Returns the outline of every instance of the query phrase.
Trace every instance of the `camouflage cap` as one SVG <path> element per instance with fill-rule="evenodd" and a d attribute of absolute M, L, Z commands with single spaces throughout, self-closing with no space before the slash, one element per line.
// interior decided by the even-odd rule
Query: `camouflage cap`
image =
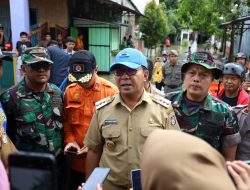
<path fill-rule="evenodd" d="M 178 52 L 175 50 L 171 50 L 167 53 L 170 55 L 174 55 L 178 57 Z"/>
<path fill-rule="evenodd" d="M 46 62 L 50 64 L 54 63 L 50 60 L 50 59 L 47 49 L 46 49 L 42 47 L 31 47 L 33 48 L 28 48 L 24 50 L 22 57 L 23 65 L 28 65 L 40 62 Z"/>
<path fill-rule="evenodd" d="M 215 79 L 219 79 L 220 78 L 222 74 L 222 70 L 216 67 L 215 62 L 214 64 L 213 58 L 210 53 L 206 52 L 196 52 L 191 55 L 191 60 L 183 65 L 181 69 L 181 72 L 184 73 L 186 72 L 191 64 L 198 64 L 210 70 L 214 70 L 214 75 Z"/>

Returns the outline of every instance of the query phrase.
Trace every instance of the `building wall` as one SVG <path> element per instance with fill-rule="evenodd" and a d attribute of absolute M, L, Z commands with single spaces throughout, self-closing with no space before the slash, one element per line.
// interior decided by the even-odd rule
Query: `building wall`
<path fill-rule="evenodd" d="M 249 21 L 245 21 L 245 24 L 248 24 L 243 27 L 245 28 L 249 28 L 243 33 L 242 40 L 241 48 L 240 52 L 244 52 L 249 58 L 250 56 L 250 39 L 249 41 L 250 37 L 250 19 Z M 239 44 L 240 40 L 240 36 L 238 36 L 240 35 L 236 36 L 234 46 L 234 55 L 238 53 Z"/>
<path fill-rule="evenodd" d="M 1 23 L 4 27 L 4 31 L 5 41 L 7 42 L 11 40 L 11 30 L 10 15 L 9 4 L 9 0 L 0 0 L 0 25 Z"/>
<path fill-rule="evenodd" d="M 8 6 L 9 4 L 9 0 L 0 0 L 0 6 L 3 5 L 4 5 Z"/>
<path fill-rule="evenodd" d="M 38 20 L 39 24 L 44 24 L 42 23 L 48 22 L 49 26 L 51 27 L 55 27 L 56 24 L 62 27 L 68 27 L 68 15 L 67 4 L 67 0 L 30 0 L 30 8 L 37 8 L 38 10 Z"/>

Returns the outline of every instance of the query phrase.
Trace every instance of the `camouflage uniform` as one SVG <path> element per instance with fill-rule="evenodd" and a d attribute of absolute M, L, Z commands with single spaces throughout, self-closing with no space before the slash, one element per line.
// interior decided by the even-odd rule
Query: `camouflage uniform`
<path fill-rule="evenodd" d="M 188 109 L 183 102 L 185 99 L 185 92 L 181 91 L 168 94 L 167 98 L 172 101 L 172 105 L 175 111 L 177 119 L 182 131 L 192 134 L 206 141 L 216 149 L 231 147 L 240 143 L 240 139 L 239 128 L 237 117 L 234 111 L 232 111 L 228 105 L 220 100 L 211 96 L 212 95 L 208 94 L 202 105 L 197 108 L 192 109 Z"/>
<path fill-rule="evenodd" d="M 20 150 L 51 153 L 57 155 L 62 152 L 63 142 L 63 134 L 61 117 L 62 111 L 62 104 L 61 93 L 59 89 L 54 85 L 48 83 L 45 91 L 41 92 L 31 92 L 28 88 L 24 79 L 18 85 L 8 90 L 1 95 L 1 101 L 7 117 L 7 133 L 12 140 L 16 147 Z"/>

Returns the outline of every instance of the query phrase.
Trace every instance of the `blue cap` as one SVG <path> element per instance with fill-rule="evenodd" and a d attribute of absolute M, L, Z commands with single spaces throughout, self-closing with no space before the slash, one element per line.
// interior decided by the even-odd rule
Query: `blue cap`
<path fill-rule="evenodd" d="M 136 69 L 142 66 L 146 68 L 148 68 L 147 59 L 141 52 L 133 48 L 126 48 L 118 53 L 115 58 L 115 63 L 112 64 L 110 68 L 110 71 L 113 71 L 117 65 L 123 65 L 132 69 Z"/>

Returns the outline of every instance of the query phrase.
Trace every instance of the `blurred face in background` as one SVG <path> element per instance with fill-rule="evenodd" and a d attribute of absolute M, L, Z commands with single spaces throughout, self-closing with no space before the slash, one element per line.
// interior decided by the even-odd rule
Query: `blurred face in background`
<path fill-rule="evenodd" d="M 22 35 L 20 38 L 21 42 L 25 43 L 26 42 L 28 41 L 28 36 L 26 35 Z"/>
<path fill-rule="evenodd" d="M 73 42 L 67 42 L 66 44 L 68 52 L 72 52 L 75 47 L 75 43 Z"/>
<path fill-rule="evenodd" d="M 47 41 L 51 41 L 51 35 L 49 34 L 48 33 L 45 37 L 46 42 Z"/>
<path fill-rule="evenodd" d="M 170 54 L 169 57 L 169 62 L 172 64 L 176 64 L 177 62 L 178 57 L 176 55 L 172 54 Z"/>
<path fill-rule="evenodd" d="M 63 39 L 62 35 L 60 34 L 58 34 L 57 37 L 57 41 L 62 41 Z"/>
<path fill-rule="evenodd" d="M 237 92 L 240 87 L 242 83 L 242 81 L 240 77 L 236 75 L 223 75 L 222 80 L 222 82 L 224 86 L 225 91 L 233 92 Z"/>
<path fill-rule="evenodd" d="M 244 65 L 246 62 L 245 58 L 239 57 L 237 57 L 236 60 L 236 62 L 242 65 Z"/>

